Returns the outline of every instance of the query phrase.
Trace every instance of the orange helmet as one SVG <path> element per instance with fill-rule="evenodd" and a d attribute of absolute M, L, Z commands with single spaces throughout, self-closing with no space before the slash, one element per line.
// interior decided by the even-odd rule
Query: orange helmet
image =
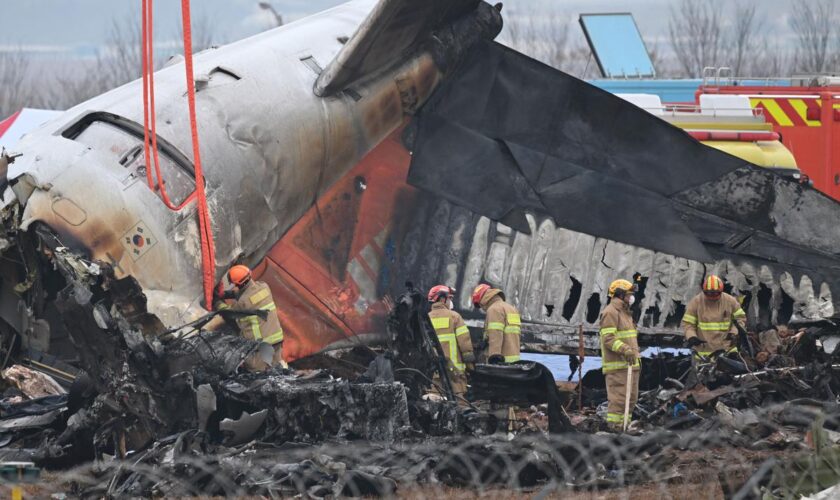
<path fill-rule="evenodd" d="M 456 289 L 443 285 L 437 285 L 430 289 L 427 297 L 429 302 L 435 302 L 441 298 L 447 298 L 455 293 Z"/>
<path fill-rule="evenodd" d="M 703 281 L 702 288 L 704 292 L 720 293 L 724 291 L 724 285 L 722 280 L 718 276 L 714 275 L 708 275 Z"/>
<path fill-rule="evenodd" d="M 228 273 L 228 277 L 231 283 L 235 285 L 240 286 L 246 283 L 251 277 L 251 270 L 247 266 L 241 265 L 236 265 L 231 267 Z"/>
<path fill-rule="evenodd" d="M 486 284 L 479 284 L 474 290 L 472 296 L 472 300 L 474 307 L 478 308 L 483 297 L 486 292 L 491 289 L 490 285 Z"/>

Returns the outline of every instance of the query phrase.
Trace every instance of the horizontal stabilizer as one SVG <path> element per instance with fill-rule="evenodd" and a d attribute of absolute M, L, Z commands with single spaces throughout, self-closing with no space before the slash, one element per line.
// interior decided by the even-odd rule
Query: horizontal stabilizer
<path fill-rule="evenodd" d="M 496 43 L 482 43 L 426 104 L 413 124 L 410 184 L 497 221 L 525 212 L 551 217 L 559 227 L 706 263 L 718 257 L 736 255 L 799 267 L 816 267 L 832 275 L 840 269 L 840 226 L 827 222 L 840 218 L 840 205 L 817 191 L 697 142 L 682 130 L 617 97 Z"/>

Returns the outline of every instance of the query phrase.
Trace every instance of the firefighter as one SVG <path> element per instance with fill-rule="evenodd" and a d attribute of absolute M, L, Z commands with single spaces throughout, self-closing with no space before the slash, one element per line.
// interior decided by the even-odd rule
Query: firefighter
<path fill-rule="evenodd" d="M 465 371 L 474 369 L 475 358 L 473 348 L 468 329 L 461 315 L 452 309 L 452 296 L 456 290 L 445 285 L 439 285 L 429 289 L 428 300 L 432 305 L 429 314 L 430 319 L 446 358 L 449 375 L 455 395 L 460 398 L 464 398 L 467 388 L 467 379 Z M 465 401 L 459 400 L 460 405 Z"/>
<path fill-rule="evenodd" d="M 736 322 L 744 329 L 746 322 L 746 314 L 736 298 L 724 292 L 724 283 L 717 275 L 710 275 L 702 281 L 702 292 L 696 296 L 689 302 L 682 320 L 685 333 L 686 345 L 694 350 L 694 354 L 701 360 L 706 359 L 713 353 L 721 350 L 728 354 L 738 352 Z"/>
<path fill-rule="evenodd" d="M 512 363 L 520 360 L 520 343 L 521 323 L 519 311 L 513 306 L 505 302 L 505 295 L 501 290 L 493 288 L 486 284 L 481 284 L 474 289 L 472 300 L 474 307 L 483 309 L 486 314 L 485 322 L 484 339 L 487 343 L 486 358 L 488 363 Z"/>
<path fill-rule="evenodd" d="M 606 421 L 613 431 L 622 431 L 627 392 L 630 391 L 630 419 L 638 397 L 638 390 L 640 366 L 640 354 L 637 339 L 637 332 L 630 309 L 635 300 L 636 286 L 628 280 L 618 279 L 611 283 L 609 289 L 610 302 L 604 309 L 600 316 L 600 338 L 602 357 L 602 371 L 605 376 L 608 400 L 608 404 Z M 627 388 L 627 367 L 632 367 L 631 384 Z"/>
<path fill-rule="evenodd" d="M 271 291 L 266 283 L 252 279 L 251 271 L 246 265 L 235 265 L 228 271 L 228 280 L 233 285 L 233 289 L 222 293 L 221 298 L 216 304 L 216 309 L 247 310 L 261 310 L 269 313 L 264 320 L 259 315 L 244 316 L 236 319 L 236 323 L 240 330 L 242 336 L 248 339 L 261 341 L 272 346 L 274 350 L 272 365 L 286 366 L 282 357 L 282 345 L 284 334 L 276 312 L 276 308 Z M 244 364 L 249 371 L 262 371 L 270 367 L 255 354 L 250 357 Z M 225 299 L 233 300 L 233 304 L 228 304 Z"/>

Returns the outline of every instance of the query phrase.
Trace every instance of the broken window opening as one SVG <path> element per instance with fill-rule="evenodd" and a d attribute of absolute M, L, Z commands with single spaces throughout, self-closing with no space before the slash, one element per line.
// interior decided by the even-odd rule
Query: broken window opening
<path fill-rule="evenodd" d="M 789 323 L 793 315 L 794 299 L 782 290 L 781 291 L 781 303 L 777 313 L 777 324 L 781 325 L 785 325 Z"/>
<path fill-rule="evenodd" d="M 635 295 L 635 301 L 634 306 L 631 307 L 631 311 L 633 318 L 636 323 L 640 321 L 642 314 L 641 306 L 643 298 L 645 297 L 645 291 L 648 279 L 648 278 L 641 275 L 642 274 L 637 272 L 632 275 L 633 281 L 637 288 Z"/>
<path fill-rule="evenodd" d="M 594 292 L 590 297 L 587 303 L 587 308 L 586 317 L 587 323 L 593 324 L 598 321 L 600 312 L 601 305 L 599 295 Z"/>
<path fill-rule="evenodd" d="M 684 304 L 680 301 L 674 300 L 673 305 L 672 311 L 666 318 L 664 324 L 664 328 L 676 328 L 680 326 L 682 321 L 682 318 L 685 313 L 686 308 Z"/>
<path fill-rule="evenodd" d="M 552 304 L 545 304 L 546 317 L 551 317 L 554 311 L 555 306 Z"/>
<path fill-rule="evenodd" d="M 643 295 L 649 278 L 644 276 L 640 273 L 637 272 L 632 275 L 633 281 L 637 286 L 638 290 L 636 295 L 641 294 Z M 637 300 L 638 302 L 638 295 Z"/>
<path fill-rule="evenodd" d="M 645 327 L 653 327 L 659 324 L 661 313 L 659 307 L 655 306 L 646 309 L 642 317 L 642 325 Z"/>
<path fill-rule="evenodd" d="M 771 319 L 772 313 L 771 304 L 770 304 L 772 296 L 772 290 L 764 284 L 760 284 L 758 294 L 757 292 L 758 308 L 758 327 L 761 329 L 769 329 L 772 323 Z"/>
<path fill-rule="evenodd" d="M 582 292 L 582 283 L 571 276 L 570 278 L 572 285 L 569 295 L 569 297 L 564 304 L 563 308 L 562 315 L 567 321 L 571 321 L 575 311 L 579 304 Z"/>
<path fill-rule="evenodd" d="M 102 154 L 113 157 L 114 161 L 130 172 L 129 181 L 146 178 L 146 168 L 144 155 L 138 153 L 143 149 L 144 134 L 142 126 L 124 118 L 108 113 L 98 112 L 87 115 L 64 131 L 62 136 L 85 145 Z M 161 177 L 159 181 L 163 183 L 172 204 L 179 205 L 195 191 L 194 169 L 191 162 L 181 153 L 159 136 L 157 140 L 158 145 Z M 155 190 L 160 197 L 160 188 L 156 186 Z"/>
<path fill-rule="evenodd" d="M 748 290 L 741 290 L 740 293 L 741 297 L 743 297 L 743 300 L 741 300 L 741 306 L 744 311 L 748 311 L 752 298 L 752 292 Z"/>
<path fill-rule="evenodd" d="M 751 324 L 749 313 L 749 309 L 753 296 L 751 291 L 747 290 L 739 290 L 740 296 L 741 307 L 747 314 L 747 323 Z"/>

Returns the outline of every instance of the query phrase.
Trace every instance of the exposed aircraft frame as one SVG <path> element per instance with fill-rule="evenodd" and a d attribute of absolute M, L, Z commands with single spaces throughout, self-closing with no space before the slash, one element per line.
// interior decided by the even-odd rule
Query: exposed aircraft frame
<path fill-rule="evenodd" d="M 290 361 L 327 349 L 381 339 L 392 300 L 408 278 L 421 287 L 446 282 L 461 290 L 458 305 L 477 327 L 479 317 L 469 314 L 469 290 L 481 280 L 501 286 L 523 312 L 526 349 L 548 352 L 577 352 L 578 327 L 592 335 L 607 284 L 616 277 L 638 276 L 645 288 L 639 311 L 641 332 L 659 336 L 652 343 L 678 343 L 681 308 L 695 292 L 704 272 L 721 273 L 735 291 L 752 298 L 747 307 L 752 323 L 832 317 L 839 300 L 831 289 L 840 272 L 835 254 L 840 229 L 821 223 L 839 214 L 838 205 L 820 194 L 705 147 L 678 130 L 623 101 L 491 42 L 501 28 L 500 10 L 477 0 L 415 2 L 362 0 L 196 56 L 197 94 L 209 202 L 215 235 L 217 278 L 233 263 L 246 262 L 272 286 L 287 336 L 284 353 Z M 50 302 L 65 287 L 82 286 L 52 273 L 56 251 L 68 252 L 120 280 L 136 281 L 145 303 L 129 326 L 150 337 L 202 315 L 198 230 L 193 207 L 171 212 L 143 181 L 140 82 L 134 82 L 79 105 L 25 138 L 8 170 L 3 206 L 5 261 L 0 262 L 0 314 L 6 331 L 24 334 L 26 346 L 45 351 L 66 329 Z M 191 162 L 181 63 L 176 60 L 156 74 L 159 141 L 168 188 L 184 197 L 190 194 Z M 610 222 L 611 215 L 637 202 L 637 216 Z M 567 178 L 533 177 L 541 162 Z M 597 338 L 589 338 L 587 348 L 597 352 Z"/>

